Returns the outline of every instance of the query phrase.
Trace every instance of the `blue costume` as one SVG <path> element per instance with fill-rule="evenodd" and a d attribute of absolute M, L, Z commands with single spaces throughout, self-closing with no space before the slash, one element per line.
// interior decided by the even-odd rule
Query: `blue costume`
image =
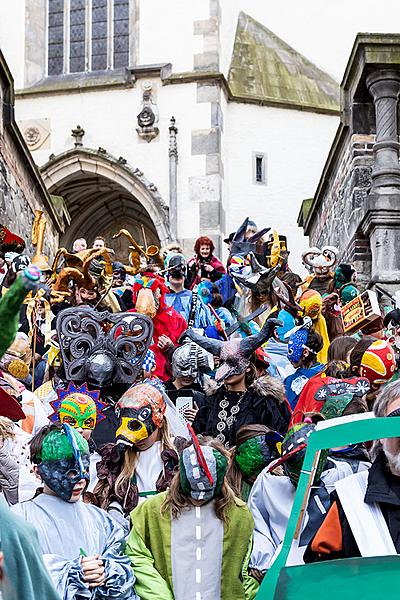
<path fill-rule="evenodd" d="M 192 291 L 184 289 L 183 291 L 175 293 L 170 293 L 166 294 L 165 301 L 168 306 L 173 308 L 188 322 L 191 310 L 192 302 Z M 214 320 L 208 307 L 198 298 L 195 315 L 194 328 L 205 328 L 214 325 Z"/>

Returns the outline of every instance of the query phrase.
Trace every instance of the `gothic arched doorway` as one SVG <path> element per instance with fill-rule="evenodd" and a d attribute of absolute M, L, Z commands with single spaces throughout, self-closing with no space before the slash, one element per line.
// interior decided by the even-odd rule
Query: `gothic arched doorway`
<path fill-rule="evenodd" d="M 147 181 L 140 170 L 131 168 L 121 159 L 117 159 L 101 151 L 96 151 L 84 148 L 78 148 L 61 154 L 53 158 L 41 168 L 44 182 L 51 195 L 62 196 L 68 209 L 71 219 L 70 225 L 60 240 L 62 246 L 71 249 L 74 239 L 81 237 L 87 238 L 89 247 L 98 235 L 104 236 L 108 245 L 114 249 L 117 259 L 122 260 L 127 257 L 129 243 L 124 237 L 112 241 L 112 237 L 121 227 L 129 230 L 137 242 L 143 246 L 143 229 L 147 244 L 165 245 L 170 239 L 168 216 L 168 208 L 163 201 L 155 185 Z"/>

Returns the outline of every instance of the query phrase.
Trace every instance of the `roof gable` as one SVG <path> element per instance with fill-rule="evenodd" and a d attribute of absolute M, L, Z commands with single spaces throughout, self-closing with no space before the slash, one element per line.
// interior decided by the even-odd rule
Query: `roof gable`
<path fill-rule="evenodd" d="M 269 104 L 286 105 L 291 108 L 321 112 L 339 112 L 339 85 L 335 80 L 291 47 L 268 29 L 248 15 L 242 12 L 239 15 L 228 81 L 233 97 L 245 101 L 260 101 Z"/>

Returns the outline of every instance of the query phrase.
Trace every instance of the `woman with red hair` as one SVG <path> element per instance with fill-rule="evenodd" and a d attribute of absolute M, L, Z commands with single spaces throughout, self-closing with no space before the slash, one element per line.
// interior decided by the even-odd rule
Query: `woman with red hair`
<path fill-rule="evenodd" d="M 221 278 L 225 272 L 225 269 L 222 263 L 213 254 L 215 247 L 213 241 L 209 238 L 205 236 L 201 236 L 196 241 L 194 247 L 195 254 L 188 262 L 188 285 L 190 289 L 193 289 L 195 285 L 199 284 L 202 280 L 206 279 L 214 282 Z"/>

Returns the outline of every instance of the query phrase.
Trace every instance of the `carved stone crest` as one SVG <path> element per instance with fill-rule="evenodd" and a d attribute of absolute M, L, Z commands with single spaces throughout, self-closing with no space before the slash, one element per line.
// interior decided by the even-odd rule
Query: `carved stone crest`
<path fill-rule="evenodd" d="M 138 127 L 136 130 L 140 138 L 148 142 L 152 141 L 159 134 L 159 130 L 157 126 L 158 120 L 158 109 L 153 96 L 153 84 L 149 81 L 145 81 L 142 86 L 143 92 L 141 110 L 137 116 Z"/>
<path fill-rule="evenodd" d="M 21 121 L 18 123 L 26 143 L 31 151 L 48 148 L 50 147 L 50 120 L 46 118 L 41 119 L 33 119 Z"/>

